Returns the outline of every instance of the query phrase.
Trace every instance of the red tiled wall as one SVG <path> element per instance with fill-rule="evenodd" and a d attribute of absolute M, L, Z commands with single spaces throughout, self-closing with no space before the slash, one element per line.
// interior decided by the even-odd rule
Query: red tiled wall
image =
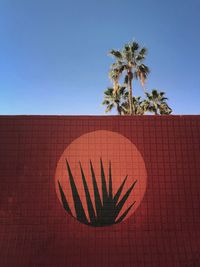
<path fill-rule="evenodd" d="M 118 266 L 155 267 L 159 266 L 176 267 L 191 267 L 200 266 L 200 116 L 166 116 L 113 117 L 105 116 L 100 117 L 86 116 L 0 116 L 0 266 L 18 267 L 75 266 Z M 57 162 L 67 145 L 82 134 L 101 129 L 117 132 L 123 135 L 133 142 L 140 152 L 145 162 L 147 173 L 147 190 L 141 205 L 131 217 L 121 224 L 105 228 L 92 228 L 79 223 L 68 216 L 59 202 L 55 191 L 54 178 Z"/>

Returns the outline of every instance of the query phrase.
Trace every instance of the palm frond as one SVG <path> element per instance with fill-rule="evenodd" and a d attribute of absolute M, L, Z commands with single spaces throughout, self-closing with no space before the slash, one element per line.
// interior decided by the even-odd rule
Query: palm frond
<path fill-rule="evenodd" d="M 116 50 L 112 50 L 108 53 L 113 56 L 117 59 L 119 60 L 122 59 L 122 55 L 120 51 Z"/>
<path fill-rule="evenodd" d="M 133 41 L 131 44 L 131 49 L 134 54 L 135 52 L 136 51 L 139 49 L 139 44 L 137 42 Z"/>
<path fill-rule="evenodd" d="M 111 111 L 113 109 L 114 105 L 115 104 L 112 104 L 108 105 L 105 111 L 107 113 Z"/>
<path fill-rule="evenodd" d="M 147 111 L 152 112 L 157 115 L 168 115 L 172 113 L 172 110 L 168 105 L 166 101 L 168 98 L 164 96 L 165 94 L 165 92 L 160 92 L 156 89 L 154 89 L 150 92 L 152 93 L 146 93 L 146 97 L 147 97 L 145 104 L 146 108 Z"/>
<path fill-rule="evenodd" d="M 136 60 L 139 61 L 143 61 L 145 58 L 147 54 L 147 50 L 144 46 L 139 52 L 136 57 Z"/>

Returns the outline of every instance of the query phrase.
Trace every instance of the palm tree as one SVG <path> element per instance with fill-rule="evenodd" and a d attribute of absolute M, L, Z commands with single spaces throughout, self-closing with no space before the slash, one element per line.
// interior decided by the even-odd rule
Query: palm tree
<path fill-rule="evenodd" d="M 144 110 L 147 111 L 152 112 L 156 115 L 169 115 L 172 111 L 172 110 L 168 105 L 166 101 L 169 99 L 165 97 L 165 92 L 160 92 L 155 89 L 153 89 L 151 93 L 146 93 L 146 95 L 147 99 L 143 101 Z"/>
<path fill-rule="evenodd" d="M 132 83 L 133 79 L 139 79 L 141 83 L 141 84 L 144 88 L 145 81 L 149 72 L 149 68 L 145 65 L 143 63 L 147 53 L 147 49 L 145 47 L 141 48 L 137 42 L 133 42 L 128 44 L 127 44 L 123 47 L 121 51 L 117 50 L 111 50 L 110 53 L 114 57 L 116 61 L 112 66 L 110 72 L 110 77 L 114 83 L 114 89 L 115 89 L 114 93 L 117 91 L 118 87 L 118 82 L 122 74 L 125 73 L 124 83 L 125 83 L 128 88 L 129 92 L 129 113 L 131 116 L 134 112 L 133 111 L 134 106 L 132 104 Z"/>
<path fill-rule="evenodd" d="M 132 104 L 134 108 L 133 109 L 133 114 L 136 115 L 144 115 L 145 110 L 144 107 L 143 102 L 145 101 L 141 100 L 141 99 L 140 95 L 139 97 L 132 97 Z M 126 92 L 125 95 L 124 100 L 125 98 L 125 102 L 122 103 L 122 109 L 123 107 L 122 114 L 124 115 L 128 115 L 129 113 L 130 108 L 129 105 L 128 96 L 128 92 Z"/>
<path fill-rule="evenodd" d="M 140 99 L 142 98 L 140 96 L 138 97 L 133 97 L 133 106 L 135 111 L 135 115 L 144 115 L 145 112 L 143 102 L 145 101 Z"/>
<path fill-rule="evenodd" d="M 124 106 L 122 104 L 125 99 L 126 95 L 125 94 L 126 87 L 119 86 L 119 89 L 114 94 L 114 88 L 107 88 L 106 92 L 105 90 L 104 93 L 104 99 L 102 103 L 102 105 L 106 105 L 106 109 L 105 111 L 106 113 L 111 111 L 115 106 L 116 108 L 119 116 L 125 113 L 126 112 Z"/>

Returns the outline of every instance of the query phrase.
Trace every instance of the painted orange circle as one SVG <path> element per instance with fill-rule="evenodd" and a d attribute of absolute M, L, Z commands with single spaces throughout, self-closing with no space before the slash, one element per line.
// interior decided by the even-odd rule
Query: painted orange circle
<path fill-rule="evenodd" d="M 134 203 L 123 220 L 125 220 L 133 214 L 140 204 L 146 191 L 147 178 L 147 174 L 144 161 L 142 156 L 135 145 L 130 140 L 118 133 L 105 130 L 100 130 L 84 134 L 69 144 L 61 156 L 58 162 L 55 175 L 55 183 L 57 195 L 62 205 L 61 194 L 58 183 L 59 182 L 65 196 L 73 217 L 77 218 L 76 210 L 70 181 L 66 163 L 67 159 L 74 181 L 75 185 L 88 221 L 90 223 L 90 215 L 88 211 L 88 204 L 80 167 L 80 162 L 82 167 L 92 203 L 95 211 L 95 203 L 94 186 L 92 178 L 90 161 L 91 160 L 100 196 L 101 201 L 103 204 L 102 182 L 101 167 L 100 160 L 102 160 L 103 169 L 105 173 L 105 177 L 107 192 L 109 191 L 109 164 L 111 164 L 112 182 L 112 189 L 113 199 L 127 175 L 127 178 L 119 198 L 117 204 L 121 201 L 134 182 L 136 182 L 118 215 L 116 221 L 121 217 L 130 206 Z"/>

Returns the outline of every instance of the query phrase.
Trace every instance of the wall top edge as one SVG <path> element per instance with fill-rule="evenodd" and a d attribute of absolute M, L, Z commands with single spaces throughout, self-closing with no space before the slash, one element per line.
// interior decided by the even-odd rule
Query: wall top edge
<path fill-rule="evenodd" d="M 160 118 L 158 119 L 164 118 L 162 119 L 166 118 L 170 119 L 171 118 L 182 118 L 186 117 L 189 118 L 191 117 L 200 118 L 200 115 L 194 114 L 195 115 L 190 114 L 190 115 L 185 114 L 183 115 L 136 115 L 130 116 L 108 115 L 0 115 L 0 118 L 45 118 L 49 119 L 54 118 L 93 118 L 108 119 L 106 118 L 124 119 L 128 119 L 133 118 L 131 119 L 138 118 L 142 119 L 144 118 L 155 119 Z"/>

